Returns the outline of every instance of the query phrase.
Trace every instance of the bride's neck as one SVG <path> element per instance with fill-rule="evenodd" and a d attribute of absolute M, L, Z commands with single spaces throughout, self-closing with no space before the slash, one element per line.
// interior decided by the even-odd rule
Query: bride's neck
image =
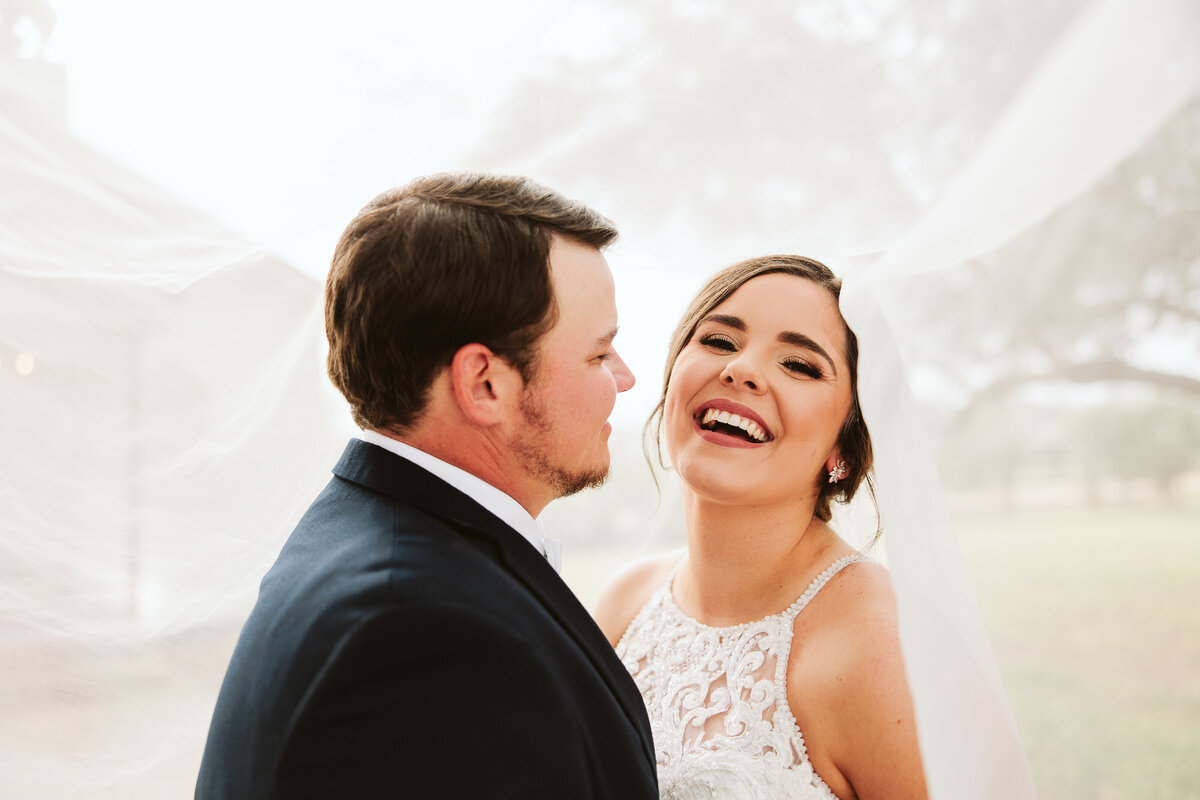
<path fill-rule="evenodd" d="M 715 503 L 687 491 L 685 501 L 688 535 L 688 556 L 675 582 L 674 595 L 685 611 L 706 624 L 721 626 L 754 620 L 786 608 L 821 569 L 843 549 L 850 550 L 824 522 L 813 516 L 813 506 L 803 503 L 777 507 L 737 506 Z"/>

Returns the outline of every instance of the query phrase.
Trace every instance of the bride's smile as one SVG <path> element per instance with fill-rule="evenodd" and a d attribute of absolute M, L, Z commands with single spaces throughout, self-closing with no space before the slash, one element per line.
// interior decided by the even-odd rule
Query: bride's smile
<path fill-rule="evenodd" d="M 701 438 L 708 442 L 722 446 L 747 448 L 760 446 L 774 438 L 766 424 L 756 412 L 743 404 L 718 398 L 701 404 L 693 416 L 693 420 Z"/>

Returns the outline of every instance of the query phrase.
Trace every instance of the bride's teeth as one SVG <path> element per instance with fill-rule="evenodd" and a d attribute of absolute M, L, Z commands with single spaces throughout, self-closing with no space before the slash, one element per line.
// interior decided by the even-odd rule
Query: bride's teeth
<path fill-rule="evenodd" d="M 765 442 L 767 437 L 763 428 L 755 422 L 742 416 L 725 411 L 709 408 L 704 411 L 700 419 L 700 424 L 704 427 L 715 422 L 738 428 L 746 432 L 749 438 L 756 442 L 761 443 Z"/>

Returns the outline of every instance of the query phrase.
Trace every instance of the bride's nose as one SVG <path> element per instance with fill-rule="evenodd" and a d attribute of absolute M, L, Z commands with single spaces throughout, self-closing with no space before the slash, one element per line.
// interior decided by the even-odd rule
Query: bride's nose
<path fill-rule="evenodd" d="M 760 393 L 763 382 L 756 368 L 743 352 L 736 357 L 728 361 L 720 375 L 721 382 L 728 386 L 742 388 L 755 393 Z"/>

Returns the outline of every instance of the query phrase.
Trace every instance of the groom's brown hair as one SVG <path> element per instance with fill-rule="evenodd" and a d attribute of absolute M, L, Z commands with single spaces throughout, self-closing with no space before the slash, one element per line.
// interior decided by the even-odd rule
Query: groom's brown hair
<path fill-rule="evenodd" d="M 328 375 L 350 404 L 355 422 L 364 429 L 405 429 L 415 424 L 425 407 L 432 379 L 463 345 L 481 343 L 511 364 L 528 383 L 536 369 L 537 342 L 558 321 L 548 255 L 555 234 L 601 250 L 618 236 L 614 224 L 599 213 L 527 178 L 476 173 L 444 173 L 422 177 L 376 196 L 348 225 L 337 245 L 325 287 L 325 322 L 329 346 Z"/>

